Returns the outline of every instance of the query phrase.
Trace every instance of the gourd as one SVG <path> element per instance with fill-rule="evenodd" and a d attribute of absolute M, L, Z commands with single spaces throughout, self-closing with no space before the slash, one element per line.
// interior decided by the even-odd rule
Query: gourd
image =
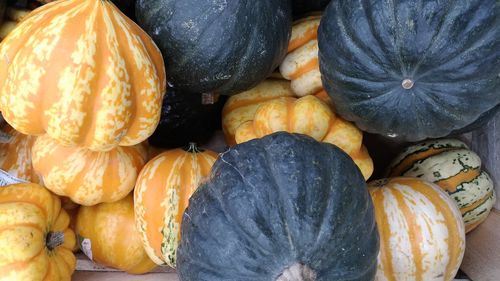
<path fill-rule="evenodd" d="M 59 198 L 40 185 L 31 183 L 22 183 L 13 185 L 4 186 L 0 188 L 0 224 L 2 228 L 0 235 L 0 275 L 3 280 L 16 281 L 41 281 L 45 280 L 58 281 L 70 281 L 76 265 L 76 259 L 72 252 L 75 241 L 75 234 L 68 228 L 69 218 L 66 212 L 62 209 Z"/>
<path fill-rule="evenodd" d="M 217 153 L 209 150 L 199 149 L 196 144 L 192 143 L 183 149 L 179 148 L 166 151 L 158 155 L 146 164 L 139 175 L 134 192 L 134 202 L 136 226 L 141 236 L 147 255 L 157 264 L 175 267 L 177 246 L 180 239 L 180 226 L 183 213 L 188 204 L 189 198 L 199 185 L 209 174 L 211 168 L 217 157 Z"/>
<path fill-rule="evenodd" d="M 378 268 L 375 280 L 402 280 L 451 281 L 456 274 L 462 261 L 465 248 L 465 236 L 464 225 L 459 211 L 451 198 L 436 185 L 416 178 L 390 178 L 369 183 L 369 188 L 375 209 L 375 215 L 380 236 L 380 251 L 378 259 Z"/>
<path fill-rule="evenodd" d="M 144 250 L 140 236 L 135 227 L 134 216 L 134 208 L 133 195 L 131 194 L 120 200 L 112 203 L 104 203 L 93 206 L 82 206 L 78 211 L 76 223 L 76 233 L 80 243 L 85 243 L 85 252 L 95 262 L 106 266 L 114 268 L 134 274 L 142 274 L 151 271 L 156 265 L 149 258 Z"/>
<path fill-rule="evenodd" d="M 434 183 L 439 186 L 451 196 L 461 211 L 467 233 L 476 227 L 486 219 L 493 205 L 496 201 L 496 196 L 493 182 L 489 175 L 481 167 L 481 160 L 479 156 L 468 148 L 466 144 L 458 140 L 452 139 L 439 139 L 426 141 L 406 147 L 392 162 L 389 171 L 389 176 L 401 176 L 416 177 Z"/>
<path fill-rule="evenodd" d="M 32 149 L 32 160 L 35 171 L 42 176 L 45 186 L 53 192 L 61 196 L 66 196 L 76 203 L 87 206 L 105 202 L 112 202 L 122 199 L 133 190 L 138 175 L 147 160 L 147 147 L 143 144 L 127 147 L 118 147 L 106 152 L 96 152 L 80 147 L 66 147 L 59 144 L 53 139 L 46 135 L 37 138 Z"/>
<path fill-rule="evenodd" d="M 221 155 L 214 165 L 209 179 L 198 188 L 191 198 L 182 220 L 182 235 L 177 257 L 177 271 L 182 281 L 205 280 L 242 280 L 283 281 L 288 280 L 315 281 L 348 280 L 373 280 L 375 275 L 379 242 L 372 203 L 362 175 L 348 155 L 333 145 L 319 142 L 307 136 L 281 132 L 234 146 Z"/>
<path fill-rule="evenodd" d="M 280 63 L 286 53 L 291 27 L 291 6 L 288 1 L 276 0 L 256 0 L 249 2 L 234 0 L 221 1 L 195 0 L 138 0 L 136 4 L 136 14 L 139 25 L 148 32 L 159 46 L 167 63 L 166 67 L 170 83 L 179 91 L 193 93 L 213 93 L 223 95 L 233 95 L 251 89 L 271 74 Z"/>
<path fill-rule="evenodd" d="M 349 154 L 362 172 L 366 180 L 370 177 L 373 171 L 373 162 L 366 148 L 362 143 L 363 137 L 363 133 L 352 124 L 335 115 L 328 105 L 319 99 L 313 96 L 306 96 L 298 99 L 289 97 L 285 97 L 269 101 L 262 104 L 256 111 L 252 121 L 248 121 L 240 125 L 236 130 L 235 137 L 237 143 L 245 142 L 252 139 L 259 138 L 272 133 L 280 131 L 284 131 L 309 135 L 318 141 L 327 142 L 336 145 Z"/>
<path fill-rule="evenodd" d="M 353 122 L 362 130 L 401 140 L 418 141 L 428 138 L 440 138 L 456 132 L 464 132 L 473 128 L 476 121 L 491 118 L 500 108 L 499 50 L 498 29 L 500 22 L 498 2 L 494 0 L 475 0 L 466 2 L 430 0 L 426 1 L 332 1 L 323 15 L 318 33 L 320 68 L 324 87 L 333 100 L 337 112 L 346 119 Z"/>
<path fill-rule="evenodd" d="M 0 49 L 0 56 L 5 59 L 0 60 L 0 109 L 6 121 L 21 133 L 32 135 L 41 135 L 46 133 L 60 143 L 67 146 L 81 146 L 97 151 L 107 151 L 117 146 L 131 146 L 146 140 L 153 132 L 159 122 L 162 97 L 166 88 L 164 63 L 160 52 L 150 37 L 133 22 L 122 14 L 109 0 L 75 0 L 73 1 L 57 1 L 38 8 L 23 20 L 2 42 Z"/>

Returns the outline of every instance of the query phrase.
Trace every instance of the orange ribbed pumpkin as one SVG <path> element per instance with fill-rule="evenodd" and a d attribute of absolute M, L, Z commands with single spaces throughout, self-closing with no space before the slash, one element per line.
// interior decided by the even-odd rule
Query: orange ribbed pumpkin
<path fill-rule="evenodd" d="M 76 265 L 76 260 L 72 250 L 75 243 L 75 234 L 68 228 L 69 220 L 68 214 L 62 209 L 59 198 L 40 185 L 31 183 L 22 183 L 0 187 L 0 279 L 12 281 L 70 281 Z"/>
<path fill-rule="evenodd" d="M 141 234 L 144 246 L 150 258 L 157 264 L 166 264 L 175 268 L 177 246 L 180 239 L 180 226 L 185 208 L 188 206 L 188 200 L 200 184 L 210 173 L 211 168 L 217 157 L 217 153 L 207 150 L 199 150 L 195 144 L 190 144 L 188 148 L 168 150 L 149 161 L 144 167 L 138 178 L 134 192 L 135 213 L 137 228 Z"/>
<path fill-rule="evenodd" d="M 391 178 L 370 183 L 369 188 L 375 208 L 375 214 L 380 236 L 380 250 L 378 260 L 378 268 L 375 280 L 380 281 L 395 281 L 399 280 L 416 281 L 452 281 L 459 268 L 465 251 L 465 230 L 460 211 L 450 197 L 436 185 L 416 178 Z"/>
<path fill-rule="evenodd" d="M 133 22 L 125 16 L 108 0 L 75 0 L 53 2 L 36 9 L 21 22 L 2 42 L 0 50 L 0 108 L 6 121 L 23 134 L 40 135 L 46 133 L 63 145 L 77 145 L 98 151 L 107 151 L 118 145 L 129 146 L 142 142 L 153 133 L 159 121 L 162 97 L 166 87 L 164 63 L 160 52 L 150 37 Z"/>
<path fill-rule="evenodd" d="M 45 186 L 58 195 L 70 197 L 72 201 L 82 205 L 89 206 L 104 202 L 113 202 L 124 198 L 134 187 L 137 176 L 147 160 L 147 148 L 143 144 L 127 147 L 118 147 L 106 152 L 97 152 L 79 147 L 66 147 L 59 144 L 53 139 L 45 135 L 37 138 L 32 150 L 32 158 L 35 171 L 42 176 Z"/>
<path fill-rule="evenodd" d="M 151 271 L 156 265 L 148 256 L 145 251 L 139 234 L 135 227 L 133 194 L 131 194 L 120 200 L 112 203 L 104 203 L 88 207 L 83 205 L 79 210 L 76 223 L 76 233 L 80 244 L 85 241 L 86 248 L 85 252 L 94 262 L 134 274 L 142 274 Z"/>
<path fill-rule="evenodd" d="M 4 143 L 0 143 L 0 169 L 4 170 L 14 177 L 35 183 L 42 184 L 42 179 L 33 169 L 31 157 L 32 147 L 37 137 L 21 134 L 9 126 L 4 126 L 2 131 L 9 136 L 9 141 Z"/>
<path fill-rule="evenodd" d="M 321 18 L 321 16 L 311 16 L 295 22 L 292 28 L 292 33 L 288 48 L 288 53 L 280 66 L 280 71 L 284 78 L 291 80 L 291 88 L 297 96 L 313 95 L 323 90 L 319 66 L 317 33 Z"/>
<path fill-rule="evenodd" d="M 247 121 L 237 128 L 235 138 L 237 143 L 241 143 L 253 139 L 262 137 L 278 131 L 284 131 L 309 135 L 319 141 L 331 143 L 337 146 L 349 154 L 360 169 L 366 180 L 370 177 L 373 171 L 373 162 L 366 148 L 362 143 L 363 136 L 362 132 L 351 123 L 335 115 L 327 104 L 314 96 L 306 96 L 298 99 L 289 97 L 280 98 L 263 103 L 256 111 L 252 121 Z"/>

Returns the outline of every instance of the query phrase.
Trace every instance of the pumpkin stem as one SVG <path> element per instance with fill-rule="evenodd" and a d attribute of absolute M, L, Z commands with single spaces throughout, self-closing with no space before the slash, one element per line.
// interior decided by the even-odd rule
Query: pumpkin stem
<path fill-rule="evenodd" d="M 195 142 L 191 142 L 183 149 L 187 152 L 194 153 L 199 153 L 204 151 L 203 149 L 199 148 Z"/>
<path fill-rule="evenodd" d="M 286 269 L 276 280 L 277 281 L 315 281 L 316 279 L 316 272 L 306 265 L 300 264 L 301 263 L 296 263 Z"/>
<path fill-rule="evenodd" d="M 46 237 L 46 246 L 50 252 L 51 251 L 53 250 L 64 243 L 64 233 L 62 232 L 49 232 Z"/>
<path fill-rule="evenodd" d="M 414 81 L 410 79 L 404 79 L 402 82 L 402 86 L 403 88 L 408 90 L 412 88 L 414 85 Z"/>

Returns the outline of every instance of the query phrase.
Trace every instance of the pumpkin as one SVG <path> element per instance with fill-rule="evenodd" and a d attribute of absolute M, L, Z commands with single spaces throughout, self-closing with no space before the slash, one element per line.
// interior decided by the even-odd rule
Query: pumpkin
<path fill-rule="evenodd" d="M 76 232 L 79 242 L 84 244 L 79 247 L 86 250 L 83 252 L 90 257 L 94 262 L 134 274 L 142 274 L 150 271 L 156 266 L 147 255 L 143 247 L 140 235 L 135 228 L 133 194 L 130 195 L 118 201 L 111 203 L 103 203 L 93 206 L 82 206 L 78 212 L 76 224 Z"/>
<path fill-rule="evenodd" d="M 66 211 L 69 216 L 69 220 L 70 220 L 68 228 L 69 227 L 74 233 L 76 229 L 76 220 L 78 212 L 80 205 L 77 204 L 73 202 L 67 197 L 60 197 L 61 203 L 61 207 Z M 78 243 L 75 243 L 73 249 L 72 247 L 72 251 L 76 253 L 80 250 L 79 247 Z"/>
<path fill-rule="evenodd" d="M 300 18 L 301 16 L 309 14 L 315 12 L 320 12 L 324 10 L 331 0 L 292 0 L 292 11 L 295 18 Z"/>
<path fill-rule="evenodd" d="M 5 38 L 0 47 L 0 56 L 5 59 L 0 60 L 0 108 L 6 121 L 22 134 L 41 135 L 46 133 L 60 143 L 67 146 L 81 146 L 97 151 L 110 150 L 118 145 L 129 146 L 140 143 L 151 135 L 159 122 L 162 96 L 166 88 L 164 65 L 160 52 L 150 37 L 133 22 L 125 16 L 108 0 L 75 0 L 50 3 L 35 10 L 24 20 Z"/>
<path fill-rule="evenodd" d="M 453 132 L 473 129 L 469 125 L 487 116 L 491 118 L 495 114 L 486 114 L 492 110 L 498 111 L 500 107 L 499 51 L 498 28 L 500 22 L 498 2 L 493 0 L 450 1 L 429 0 L 428 1 L 332 1 L 323 15 L 318 33 L 320 67 L 324 87 L 332 99 L 339 114 L 346 119 L 354 122 L 362 130 L 401 140 L 415 141 L 446 136 Z"/>
<path fill-rule="evenodd" d="M 236 130 L 242 123 L 253 120 L 253 117 L 258 107 L 267 101 L 282 97 L 293 97 L 294 95 L 288 81 L 280 79 L 266 79 L 255 87 L 249 90 L 233 96 L 229 97 L 222 110 L 222 128 L 225 138 L 226 144 L 235 146 L 236 142 L 234 138 Z"/>
<path fill-rule="evenodd" d="M 285 79 L 291 80 L 291 88 L 297 96 L 302 96 L 314 94 L 323 91 L 320 69 L 319 68 L 318 53 L 317 30 L 322 16 L 312 16 L 300 20 L 294 23 L 291 38 L 288 47 L 288 53 L 280 66 L 280 72 Z"/>
<path fill-rule="evenodd" d="M 32 149 L 32 160 L 35 171 L 42 176 L 45 186 L 53 192 L 61 196 L 66 196 L 76 203 L 82 205 L 89 206 L 104 202 L 112 202 L 122 199 L 133 190 L 138 175 L 147 160 L 147 148 L 143 144 L 127 147 L 118 147 L 106 152 L 96 152 L 80 147 L 66 147 L 59 144 L 53 139 L 46 135 L 37 138 Z"/>
<path fill-rule="evenodd" d="M 211 168 L 217 157 L 217 153 L 212 151 L 200 149 L 192 142 L 188 147 L 169 150 L 160 154 L 151 160 L 145 165 L 138 178 L 134 192 L 134 201 L 136 226 L 142 238 L 145 250 L 151 259 L 157 264 L 162 265 L 166 264 L 175 268 L 176 264 L 176 251 L 180 235 L 180 226 L 183 212 L 187 206 L 190 196 L 209 173 Z"/>
<path fill-rule="evenodd" d="M 288 1 L 276 0 L 254 0 L 251 4 L 237 0 L 218 1 L 198 0 L 138 0 L 136 6 L 136 14 L 138 22 L 153 38 L 158 44 L 168 65 L 166 65 L 169 81 L 177 89 L 183 92 L 198 93 L 214 93 L 224 95 L 233 95 L 252 88 L 271 74 L 285 56 L 291 29 L 291 7 Z"/>
<path fill-rule="evenodd" d="M 415 178 L 391 178 L 370 183 L 369 188 L 375 209 L 375 214 L 380 236 L 380 253 L 378 259 L 378 268 L 375 280 L 400 280 L 451 281 L 456 274 L 463 258 L 465 247 L 465 238 L 464 225 L 459 211 L 449 196 L 434 184 Z"/>
<path fill-rule="evenodd" d="M 160 122 L 152 136 L 148 140 L 149 144 L 159 147 L 179 147 L 191 142 L 204 143 L 208 141 L 216 130 L 220 125 L 220 113 L 222 109 L 223 101 L 206 94 L 193 94 L 180 92 L 169 86 L 163 100 Z"/>
<path fill-rule="evenodd" d="M 496 197 L 493 182 L 488 173 L 481 169 L 481 160 L 479 156 L 468 148 L 466 144 L 458 140 L 452 139 L 440 139 L 422 142 L 408 147 L 395 158 L 390 166 L 389 176 L 401 176 L 416 177 L 437 184 L 453 198 L 460 210 L 465 224 L 466 232 L 469 232 L 485 220 L 496 201 Z"/>
<path fill-rule="evenodd" d="M 32 147 L 36 139 L 36 137 L 24 135 L 16 131 L 9 126 L 3 126 L 3 132 L 8 139 L 4 142 L 0 143 L 0 169 L 5 171 L 14 177 L 34 183 L 42 183 L 42 179 L 34 170 L 31 157 Z"/>
<path fill-rule="evenodd" d="M 178 262 L 177 272 L 182 281 L 207 280 L 227 281 L 232 280 L 270 280 L 274 281 L 299 280 L 305 281 L 358 280 L 374 280 L 379 242 L 372 203 L 362 175 L 347 154 L 331 144 L 321 143 L 307 136 L 280 132 L 259 139 L 236 145 L 221 155 L 214 165 L 208 181 L 201 185 L 191 198 L 182 221 L 182 236 L 177 256 Z"/>
<path fill-rule="evenodd" d="M 40 185 L 31 183 L 20 183 L 22 184 L 9 185 L 0 188 L 0 224 L 2 228 L 0 235 L 0 275 L 3 280 L 20 281 L 40 281 L 44 280 L 59 281 L 70 281 L 76 265 L 76 260 L 71 250 L 75 243 L 75 234 L 68 228 L 69 218 L 67 214 L 61 207 L 59 198 Z"/>
<path fill-rule="evenodd" d="M 245 142 L 252 139 L 259 138 L 278 131 L 284 131 L 309 135 L 318 141 L 328 142 L 336 145 L 350 155 L 358 166 L 367 180 L 373 172 L 373 162 L 366 148 L 362 143 L 363 136 L 362 132 L 350 123 L 335 115 L 326 103 L 313 96 L 306 96 L 298 99 L 289 97 L 285 97 L 269 101 L 261 105 L 257 110 L 252 121 L 248 121 L 244 123 L 237 128 L 235 138 L 237 143 Z"/>

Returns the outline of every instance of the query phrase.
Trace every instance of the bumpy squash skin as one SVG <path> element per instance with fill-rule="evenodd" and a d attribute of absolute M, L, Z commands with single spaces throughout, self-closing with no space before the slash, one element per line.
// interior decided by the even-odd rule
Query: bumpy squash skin
<path fill-rule="evenodd" d="M 226 281 L 264 281 L 287 280 L 277 278 L 289 267 L 298 263 L 304 264 L 316 273 L 316 281 L 347 280 L 374 280 L 379 243 L 372 203 L 363 177 L 349 156 L 333 145 L 318 142 L 306 136 L 280 132 L 265 137 L 234 146 L 220 156 L 213 168 L 209 180 L 198 188 L 191 198 L 189 206 L 183 216 L 181 242 L 177 255 L 177 268 L 181 281 L 207 281 L 211 280 Z"/>
<path fill-rule="evenodd" d="M 372 1 L 334 1 L 326 9 L 318 32 L 320 67 L 324 86 L 332 98 L 338 112 L 345 118 L 356 123 L 362 130 L 411 141 L 442 137 L 471 124 L 483 114 L 500 104 L 500 62 L 500 44 L 498 28 L 500 21 L 497 0 L 451 1 Z M 413 83 L 402 83 L 409 78 Z"/>
<path fill-rule="evenodd" d="M 271 74 L 285 56 L 291 29 L 291 7 L 287 1 L 279 0 L 257 0 L 251 1 L 229 0 L 225 1 L 191 0 L 139 0 L 136 4 L 136 14 L 139 25 L 148 32 L 159 46 L 165 59 L 169 81 L 179 90 L 194 93 L 214 92 L 223 95 L 232 95 L 251 88 Z"/>

